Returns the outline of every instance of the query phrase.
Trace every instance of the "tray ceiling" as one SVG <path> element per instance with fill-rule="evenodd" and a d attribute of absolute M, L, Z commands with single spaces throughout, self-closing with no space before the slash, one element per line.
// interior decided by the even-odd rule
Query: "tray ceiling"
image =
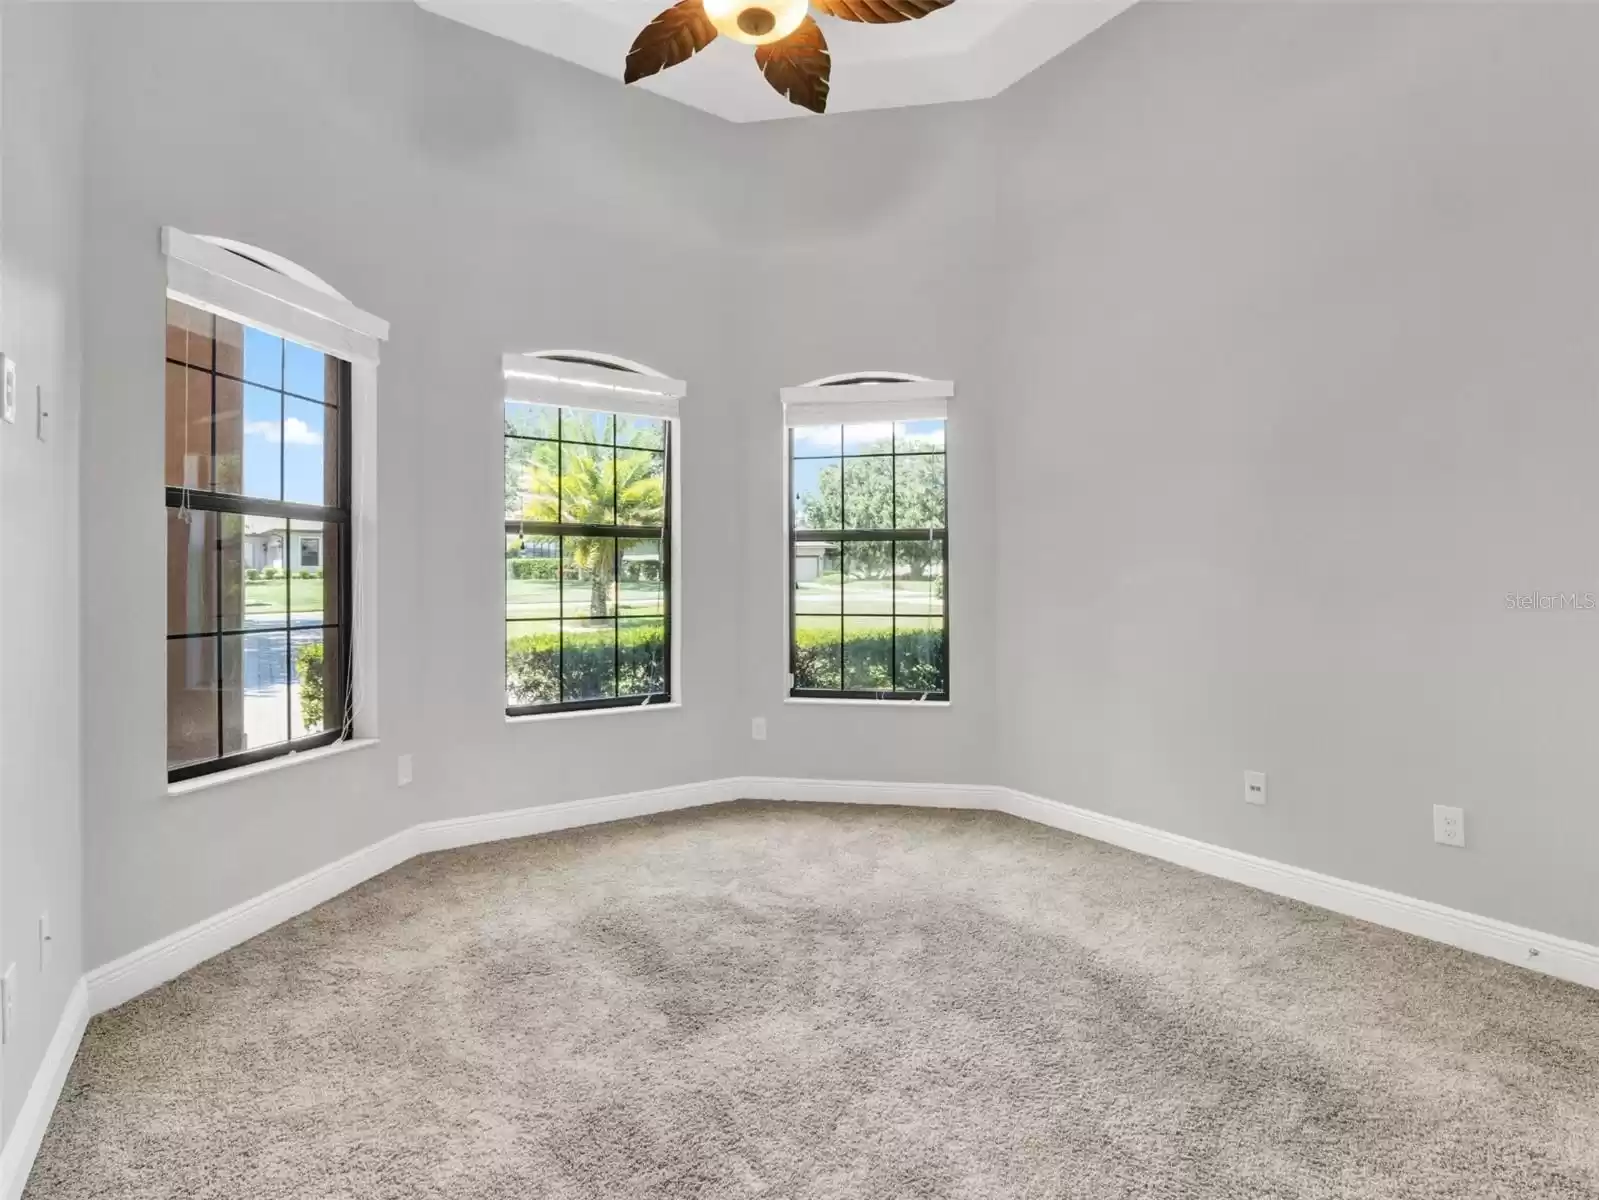
<path fill-rule="evenodd" d="M 946 9 L 918 21 L 880 27 L 820 17 L 833 58 L 830 113 L 976 99 L 995 95 L 1131 6 L 1136 0 L 959 0 Z M 627 51 L 637 31 L 671 0 L 416 0 L 426 10 L 578 64 L 619 81 Z M 767 86 L 752 67 L 750 47 L 723 38 L 688 62 L 636 85 L 737 123 L 806 116 Z"/>

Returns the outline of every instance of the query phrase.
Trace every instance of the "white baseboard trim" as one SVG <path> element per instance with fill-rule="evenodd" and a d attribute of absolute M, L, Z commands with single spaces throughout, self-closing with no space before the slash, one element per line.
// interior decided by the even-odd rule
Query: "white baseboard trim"
<path fill-rule="evenodd" d="M 726 778 L 630 793 L 423 823 L 405 830 L 89 972 L 85 978 L 90 1015 L 110 1009 L 420 853 L 551 832 L 739 799 L 995 810 L 1119 846 L 1205 873 L 1599 989 L 1599 951 L 1596 947 L 1250 855 L 1000 786 L 831 780 L 750 776 Z"/>
<path fill-rule="evenodd" d="M 429 822 L 413 826 L 89 972 L 74 989 L 26 1101 L 0 1156 L 0 1200 L 18 1200 L 89 1017 L 106 1011 L 420 853 L 544 833 L 740 799 L 992 810 L 1115 845 L 1207 874 L 1599 989 L 1599 948 L 1239 852 L 1007 788 L 994 786 L 759 777 L 732 777 L 638 792 Z"/>
<path fill-rule="evenodd" d="M 731 788 L 729 799 L 776 800 L 815 803 L 882 805 L 986 810 L 999 807 L 1009 789 L 981 785 L 965 785 L 934 783 L 907 783 L 762 777 L 738 777 L 723 782 Z"/>
<path fill-rule="evenodd" d="M 429 822 L 412 827 L 415 843 L 412 853 L 423 853 L 582 827 L 721 802 L 734 798 L 730 778 L 617 795 Z"/>
<path fill-rule="evenodd" d="M 0 1200 L 19 1200 L 85 1030 L 90 1013 L 85 981 L 81 978 L 70 992 L 56 1029 L 0 1154 Z"/>
<path fill-rule="evenodd" d="M 401 863 L 414 854 L 414 829 L 406 829 L 92 970 L 85 977 L 91 1014 L 100 1014 L 178 976 L 197 965 Z"/>
<path fill-rule="evenodd" d="M 1000 809 L 1018 817 L 1101 841 L 1214 876 L 1355 918 L 1599 989 L 1599 947 L 1232 850 L 1010 789 Z"/>

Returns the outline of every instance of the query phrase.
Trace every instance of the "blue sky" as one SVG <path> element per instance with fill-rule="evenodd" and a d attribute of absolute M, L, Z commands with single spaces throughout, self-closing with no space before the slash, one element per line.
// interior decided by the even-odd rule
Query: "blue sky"
<path fill-rule="evenodd" d="M 244 491 L 247 495 L 315 504 L 332 504 L 337 497 L 324 495 L 324 453 L 335 411 L 313 401 L 324 396 L 325 358 L 321 353 L 247 326 L 244 350 Z M 279 395 L 278 387 L 298 395 Z"/>

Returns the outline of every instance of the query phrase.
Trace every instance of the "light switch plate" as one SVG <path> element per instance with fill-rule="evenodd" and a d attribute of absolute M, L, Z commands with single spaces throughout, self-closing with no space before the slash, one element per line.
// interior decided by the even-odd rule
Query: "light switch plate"
<path fill-rule="evenodd" d="M 36 437 L 41 442 L 48 442 L 51 414 L 46 405 L 46 398 L 41 384 L 36 387 Z"/>
<path fill-rule="evenodd" d="M 8 1043 L 12 1041 L 16 1026 L 17 986 L 17 968 L 13 963 L 8 965 L 0 979 L 0 1043 Z"/>
<path fill-rule="evenodd" d="M 0 354 L 0 377 L 3 377 L 3 403 L 0 403 L 0 415 L 6 423 L 15 423 L 16 415 L 16 390 L 17 386 L 15 362 L 9 356 Z"/>
<path fill-rule="evenodd" d="M 413 779 L 413 759 L 411 754 L 399 755 L 397 761 L 397 781 L 399 786 L 409 785 Z"/>

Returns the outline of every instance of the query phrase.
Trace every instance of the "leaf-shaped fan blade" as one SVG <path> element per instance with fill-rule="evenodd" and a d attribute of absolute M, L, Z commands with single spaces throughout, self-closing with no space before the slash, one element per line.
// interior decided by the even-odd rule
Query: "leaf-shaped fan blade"
<path fill-rule="evenodd" d="M 701 0 L 681 0 L 677 4 L 656 16 L 639 34 L 629 50 L 625 63 L 624 82 L 629 84 L 685 61 L 704 48 L 719 35 L 705 13 Z"/>
<path fill-rule="evenodd" d="M 830 54 L 821 29 L 808 14 L 794 31 L 778 41 L 755 47 L 755 58 L 766 79 L 775 90 L 793 103 L 817 113 L 825 112 L 830 82 Z"/>
<path fill-rule="evenodd" d="M 951 4 L 955 0 L 811 0 L 812 7 L 822 14 L 846 20 L 865 23 L 897 23 L 922 18 Z"/>

